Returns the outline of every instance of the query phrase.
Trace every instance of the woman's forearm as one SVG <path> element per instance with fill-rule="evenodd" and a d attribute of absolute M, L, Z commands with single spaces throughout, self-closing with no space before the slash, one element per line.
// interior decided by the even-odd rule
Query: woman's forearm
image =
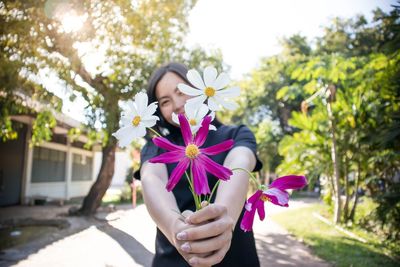
<path fill-rule="evenodd" d="M 168 192 L 165 187 L 166 183 L 162 178 L 160 178 L 161 173 L 154 173 L 154 171 L 149 171 L 144 165 L 142 171 L 141 176 L 144 200 L 148 211 L 150 215 L 158 227 L 173 245 L 173 229 L 172 223 L 176 221 L 180 216 L 178 207 L 175 199 L 172 192 Z"/>
<path fill-rule="evenodd" d="M 245 171 L 241 170 L 235 170 L 229 181 L 221 182 L 218 188 L 217 194 L 216 198 L 215 203 L 223 205 L 227 208 L 228 214 L 232 219 L 235 226 L 238 219 L 243 208 L 243 205 L 246 199 L 248 189 L 249 179 L 248 175 Z M 256 159 L 253 153 L 249 148 L 245 147 L 236 147 L 228 154 L 226 159 L 223 165 L 231 169 L 236 168 L 242 168 L 251 171 L 254 169 L 256 163 Z"/>

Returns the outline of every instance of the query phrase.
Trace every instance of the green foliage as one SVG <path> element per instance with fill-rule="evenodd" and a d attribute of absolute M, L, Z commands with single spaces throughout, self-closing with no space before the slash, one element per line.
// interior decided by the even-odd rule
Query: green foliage
<path fill-rule="evenodd" d="M 201 63 L 222 62 L 221 52 L 206 52 L 199 48 L 189 49 L 183 45 L 183 41 L 188 29 L 187 16 L 196 1 L 182 0 L 172 2 L 163 0 L 135 1 L 135 5 L 129 0 L 111 1 L 43 1 L 0 1 L 1 24 L 0 28 L 1 32 L 0 45 L 2 49 L 0 69 L 1 84 L 0 89 L 10 98 L 18 90 L 23 90 L 24 94 L 33 96 L 35 100 L 40 100 L 49 92 L 41 84 L 39 71 L 56 76 L 65 84 L 66 92 L 70 99 L 75 99 L 79 96 L 84 98 L 87 104 L 85 111 L 88 119 L 89 135 L 91 140 L 97 136 L 104 145 L 115 144 L 115 139 L 107 137 L 117 130 L 120 116 L 119 101 L 129 100 L 139 91 L 146 87 L 147 80 L 156 66 L 169 61 L 182 61 L 191 66 Z M 82 28 L 70 32 L 64 27 L 62 19 L 67 10 L 85 18 Z M 96 68 L 87 64 L 84 53 L 91 53 L 102 59 Z M 9 101 L 4 107 L 11 115 L 16 113 L 11 108 L 13 101 Z M 11 134 L 9 124 L 6 119 L 2 125 L 8 125 L 7 137 Z M 104 133 L 97 135 L 91 131 L 99 131 L 99 125 Z M 82 46 L 90 48 L 87 52 L 78 47 Z"/>
<path fill-rule="evenodd" d="M 264 163 L 264 171 L 269 172 L 275 169 L 281 158 L 278 155 L 278 151 L 277 140 L 279 140 L 281 135 L 280 129 L 278 125 L 272 121 L 266 118 L 258 124 L 256 128 L 253 129 L 256 139 L 258 143 L 258 151 L 260 160 Z"/>
<path fill-rule="evenodd" d="M 387 191 L 376 194 L 375 200 L 378 205 L 374 212 L 370 214 L 363 221 L 364 225 L 371 230 L 378 233 L 382 233 L 386 238 L 390 240 L 397 241 L 400 239 L 400 186 L 398 183 L 389 187 Z M 378 227 L 369 220 L 380 222 L 380 227 Z"/>
<path fill-rule="evenodd" d="M 69 1 L 47 0 L 28 0 L 24 1 L 0 1 L 0 97 L 5 97 L 5 105 L 1 107 L 1 114 L 13 115 L 26 113 L 12 109 L 16 102 L 15 97 L 20 92 L 45 106 L 37 109 L 28 106 L 29 113 L 38 116 L 33 131 L 33 143 L 49 139 L 54 122 L 46 113 L 40 114 L 51 107 L 61 112 L 61 105 L 54 105 L 55 100 L 50 92 L 53 88 L 48 88 L 43 85 L 43 77 L 49 76 L 63 86 L 65 97 L 73 100 L 82 97 L 85 103 L 84 107 L 87 123 L 82 131 L 90 140 L 84 146 L 89 149 L 95 142 L 102 143 L 104 155 L 113 155 L 118 142 L 110 135 L 118 130 L 122 102 L 132 99 L 136 93 L 144 89 L 151 74 L 157 66 L 170 61 L 182 61 L 191 66 L 200 62 L 215 62 L 221 60 L 221 52 L 204 52 L 201 48 L 188 49 L 184 44 L 184 39 L 188 31 L 187 13 L 195 5 L 196 0 L 141 0 L 135 1 L 127 0 L 107 1 L 99 0 Z M 114 162 L 108 159 L 102 166 L 99 176 L 83 203 L 83 213 L 88 214 L 94 212 L 102 195 L 105 193 L 113 174 Z M 13 137 L 13 126 L 5 118 L 0 126 L 2 139 Z M 68 28 L 65 22 L 65 15 L 75 15 L 74 22 L 80 17 L 83 21 L 82 27 Z M 79 134 L 75 129 L 69 133 L 73 137 Z M 49 119 L 46 124 L 44 117 Z"/>
<path fill-rule="evenodd" d="M 51 111 L 44 111 L 40 113 L 39 113 L 33 123 L 32 136 L 32 145 L 37 145 L 41 143 L 43 141 L 50 141 L 52 136 L 52 132 L 53 128 L 57 125 L 56 120 Z"/>
<path fill-rule="evenodd" d="M 393 191 L 393 187 L 399 183 L 394 181 L 400 170 L 399 152 L 400 146 L 399 100 L 400 74 L 399 47 L 395 40 L 399 40 L 399 7 L 395 7 L 393 11 L 387 14 L 378 9 L 369 23 L 362 15 L 348 20 L 336 18 L 324 29 L 324 35 L 316 40 L 316 46 L 310 46 L 306 38 L 296 35 L 282 40 L 283 53 L 260 60 L 259 68 L 252 71 L 240 85 L 244 90 L 240 108 L 235 117 L 253 126 L 260 149 L 260 157 L 268 162 L 267 166 L 276 166 L 270 170 L 278 174 L 295 173 L 307 175 L 311 185 L 318 181 L 322 184 L 324 197 L 327 203 L 331 203 L 335 192 L 333 187 L 332 136 L 332 128 L 335 132 L 339 172 L 339 185 L 344 189 L 340 191 L 345 200 L 343 216 L 344 221 L 359 223 L 357 211 L 357 203 L 354 198 L 360 189 L 375 198 Z M 380 209 L 387 217 L 373 220 L 375 225 L 380 224 L 397 233 L 393 228 L 398 227 L 396 214 L 397 209 L 379 197 L 375 215 Z M 264 127 L 264 119 L 281 127 L 281 135 L 274 135 L 272 128 Z M 327 102 L 331 105 L 332 115 L 330 118 L 327 108 Z M 278 165 L 270 164 L 272 158 L 278 158 Z M 282 158 L 276 157 L 273 147 L 277 147 L 279 154 Z M 379 188 L 379 183 L 383 183 L 387 186 L 381 192 Z M 265 142 L 279 142 L 278 146 Z"/>
<path fill-rule="evenodd" d="M 5 114 L 1 114 L 0 121 L 0 135 L 3 141 L 12 140 L 17 138 L 17 132 L 14 128 L 13 130 L 12 123 L 10 117 Z M 1 110 L 5 113 L 8 111 L 6 110 Z"/>
<path fill-rule="evenodd" d="M 334 226 L 326 224 L 315 217 L 312 213 L 317 213 L 325 217 L 329 217 L 328 207 L 320 204 L 315 204 L 309 207 L 292 210 L 273 215 L 271 219 L 283 226 L 292 234 L 311 248 L 316 255 L 336 266 L 397 266 L 398 249 L 391 245 L 382 243 L 382 238 L 374 234 L 355 227 L 347 229 L 366 240 L 368 243 L 363 243 L 346 235 L 342 232 L 337 230 Z"/>

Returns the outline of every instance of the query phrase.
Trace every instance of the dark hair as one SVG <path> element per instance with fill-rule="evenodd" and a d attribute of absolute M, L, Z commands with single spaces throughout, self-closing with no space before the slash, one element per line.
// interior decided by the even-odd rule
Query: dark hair
<path fill-rule="evenodd" d="M 170 62 L 156 69 L 152 74 L 149 80 L 147 88 L 147 92 L 148 98 L 150 103 L 157 101 L 156 92 L 156 88 L 159 82 L 164 76 L 166 73 L 171 72 L 177 75 L 190 86 L 191 84 L 187 78 L 186 75 L 189 69 L 183 64 L 175 62 Z M 179 128 L 167 122 L 161 113 L 159 105 L 155 114 L 160 118 L 155 127 L 157 131 L 165 136 L 165 130 L 167 130 L 169 134 L 174 135 L 176 134 L 181 135 Z M 222 124 L 215 118 L 213 123 L 217 128 Z"/>
<path fill-rule="evenodd" d="M 172 62 L 159 67 L 152 74 L 149 80 L 147 88 L 147 92 L 148 98 L 150 103 L 157 101 L 156 92 L 156 88 L 159 82 L 164 76 L 166 73 L 171 72 L 177 75 L 188 84 L 191 84 L 186 77 L 187 71 L 188 73 L 188 68 L 184 65 L 180 63 Z M 155 114 L 160 118 L 156 125 L 156 131 L 164 135 L 165 135 L 165 128 L 170 134 L 179 133 L 179 129 L 173 125 L 167 122 L 161 113 L 159 105 Z"/>

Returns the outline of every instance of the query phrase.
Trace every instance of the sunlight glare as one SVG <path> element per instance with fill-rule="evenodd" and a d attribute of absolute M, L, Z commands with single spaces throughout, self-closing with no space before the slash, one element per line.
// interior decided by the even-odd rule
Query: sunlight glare
<path fill-rule="evenodd" d="M 74 12 L 70 12 L 62 15 L 61 22 L 62 28 L 66 33 L 75 32 L 81 29 L 84 24 L 84 23 L 86 20 L 86 15 L 79 16 Z"/>

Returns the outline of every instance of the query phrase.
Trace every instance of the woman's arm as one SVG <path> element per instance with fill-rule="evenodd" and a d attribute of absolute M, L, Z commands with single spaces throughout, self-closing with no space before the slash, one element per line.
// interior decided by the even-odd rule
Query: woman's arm
<path fill-rule="evenodd" d="M 220 204 L 228 208 L 227 212 L 233 221 L 233 225 L 235 226 L 238 219 L 243 208 L 244 203 L 246 199 L 247 195 L 249 180 L 249 174 L 242 170 L 234 170 L 230 180 L 226 182 L 221 182 L 218 189 L 218 193 L 216 197 L 215 203 Z M 256 158 L 253 152 L 248 148 L 243 146 L 239 146 L 232 149 L 225 159 L 224 165 L 230 169 L 238 168 L 242 168 L 250 172 L 253 170 L 256 164 Z"/>
<path fill-rule="evenodd" d="M 168 172 L 165 164 L 155 163 L 150 163 L 146 161 L 141 168 L 141 178 L 144 200 L 148 211 L 157 226 L 168 239 L 177 249 L 184 258 L 188 260 L 188 254 L 181 249 L 183 242 L 177 239 L 177 234 L 190 226 L 183 221 L 178 208 L 175 197 L 172 192 L 168 192 L 165 188 L 168 180 Z M 186 210 L 183 214 L 187 216 L 193 212 Z"/>
<path fill-rule="evenodd" d="M 232 232 L 242 210 L 246 197 L 249 182 L 247 172 L 240 170 L 235 170 L 229 181 L 221 182 L 218 189 L 215 203 L 211 204 L 190 216 L 187 220 L 188 223 L 197 225 L 204 224 L 184 231 L 187 236 L 187 245 L 190 249 L 186 252 L 197 253 L 213 253 L 206 257 L 199 257 L 194 254 L 188 262 L 193 266 L 209 266 L 220 263 L 231 246 Z M 229 152 L 223 165 L 231 169 L 239 167 L 252 172 L 256 164 L 256 159 L 254 153 L 247 147 L 236 147 Z"/>

